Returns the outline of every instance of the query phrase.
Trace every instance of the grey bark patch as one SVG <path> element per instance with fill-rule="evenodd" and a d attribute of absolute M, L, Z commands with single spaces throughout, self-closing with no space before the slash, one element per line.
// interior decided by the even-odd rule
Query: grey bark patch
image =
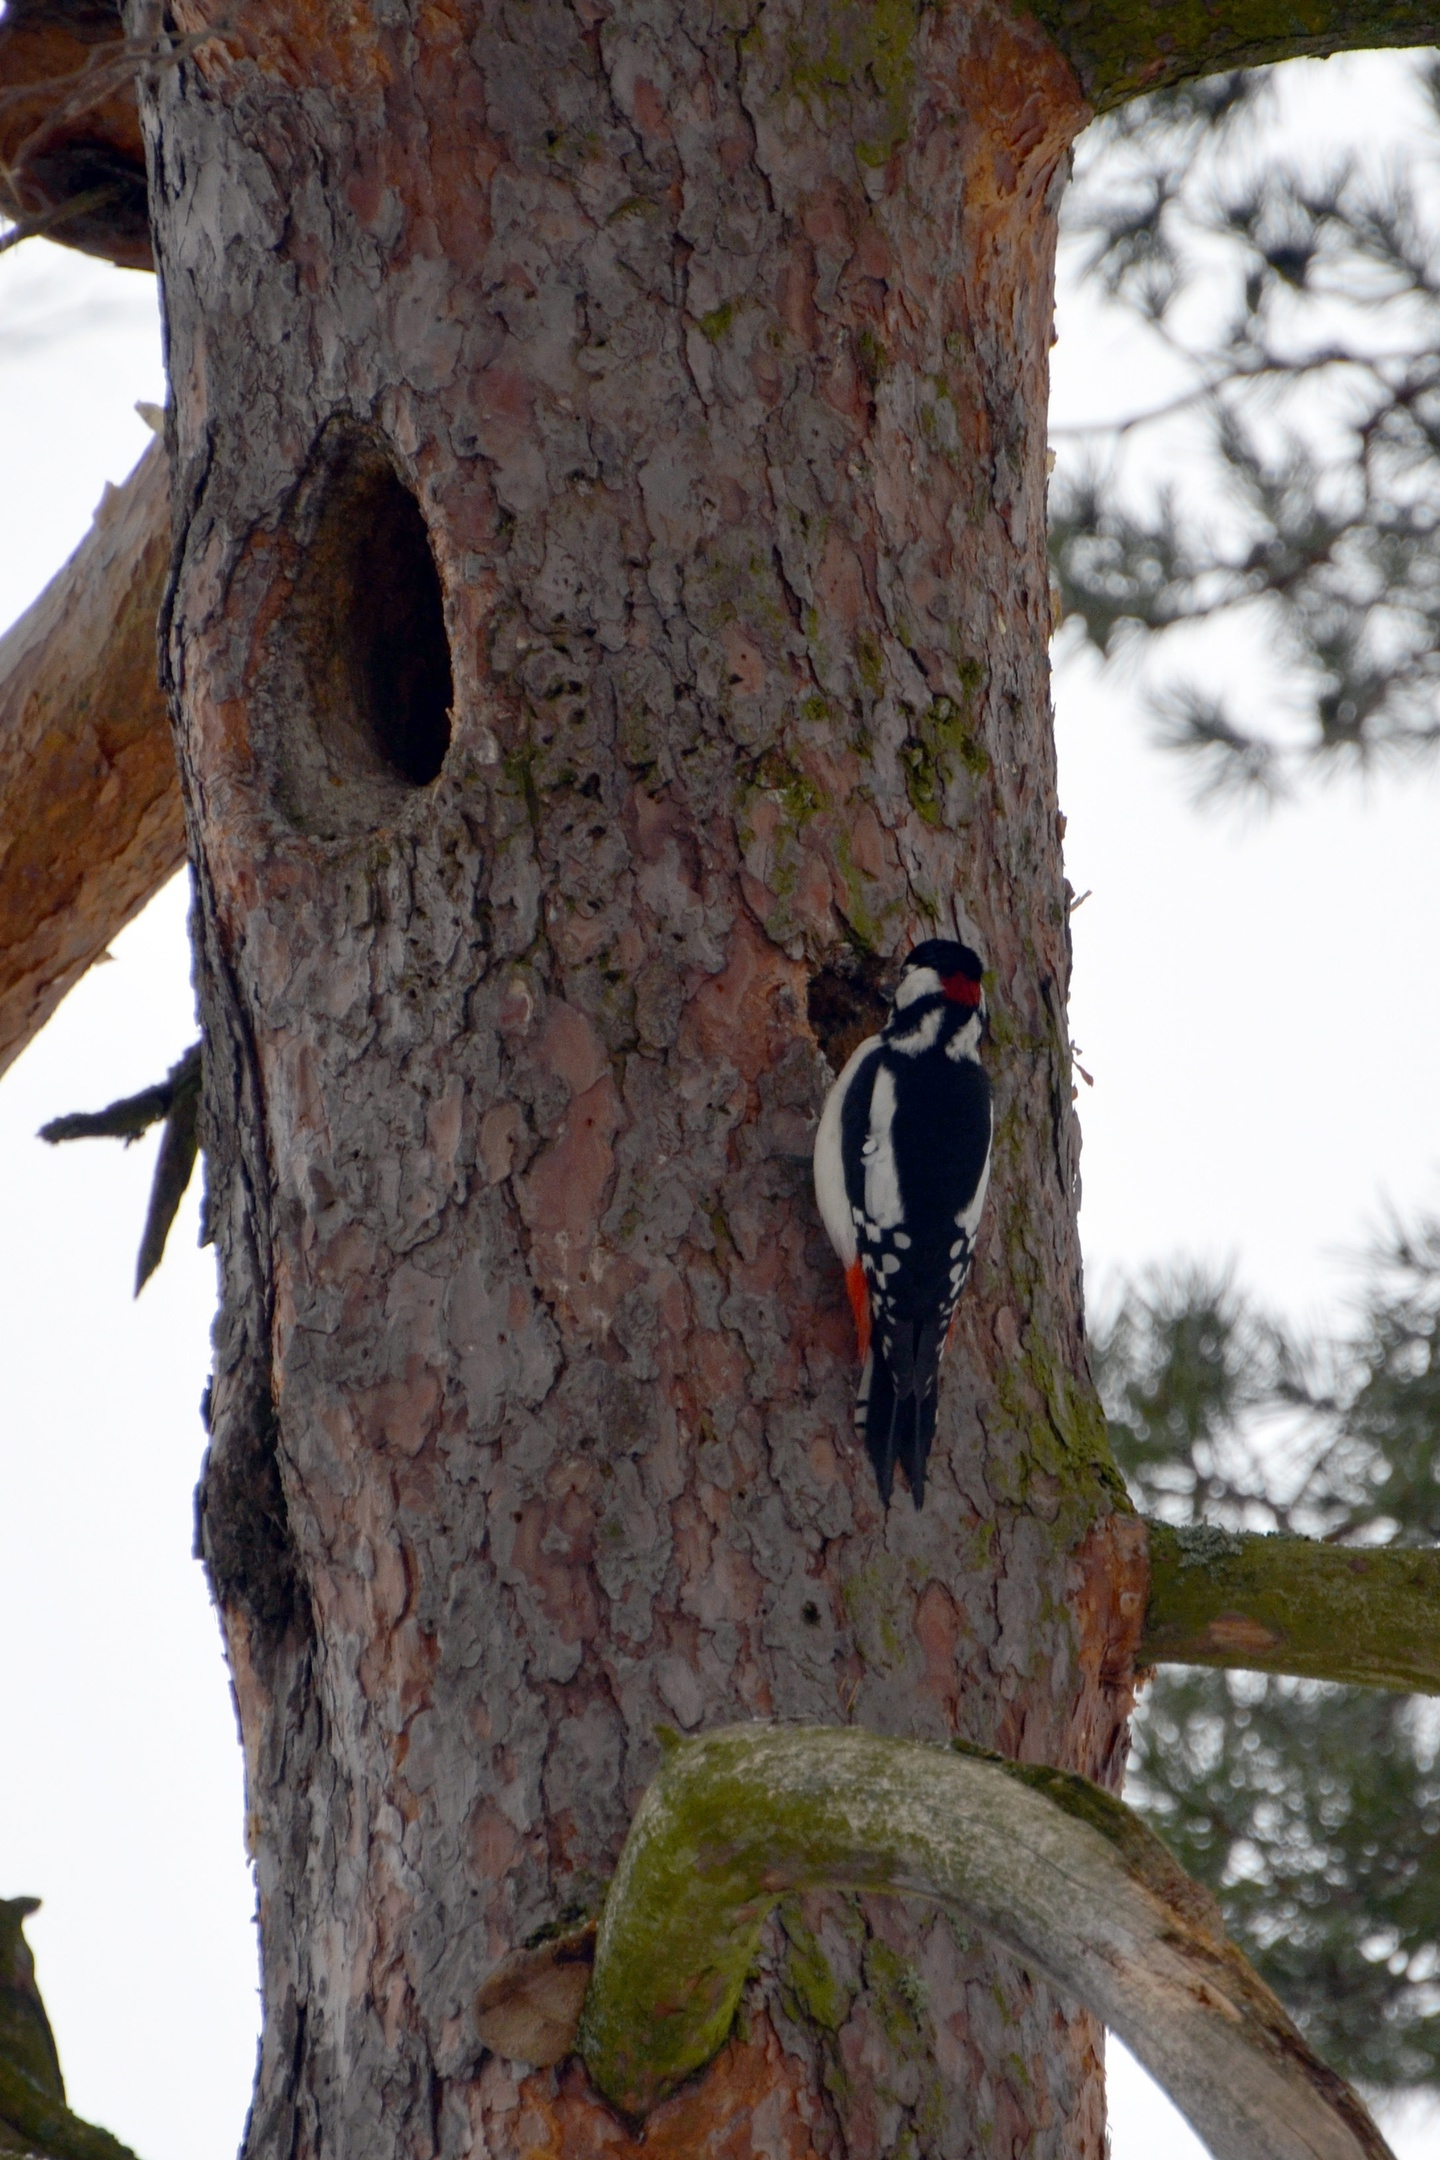
<path fill-rule="evenodd" d="M 467 1253 L 454 1278 L 448 1299 L 448 1330 L 469 1408 L 472 1429 L 485 1435 L 493 1431 L 511 1401 L 532 1406 L 544 1400 L 559 1370 L 560 1356 L 555 1324 L 527 1281 L 492 1274 L 479 1253 Z"/>

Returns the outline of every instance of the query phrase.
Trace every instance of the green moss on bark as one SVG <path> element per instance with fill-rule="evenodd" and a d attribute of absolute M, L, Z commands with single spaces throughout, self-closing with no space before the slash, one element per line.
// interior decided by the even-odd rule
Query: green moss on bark
<path fill-rule="evenodd" d="M 1274 1672 L 1414 1692 L 1440 1693 L 1440 1551 L 1336 1547 L 1297 1537 L 1242 1534 L 1201 1527 L 1180 1529 L 1153 1522 L 1149 1526 L 1151 1589 L 1138 1662 L 1196 1664 Z"/>

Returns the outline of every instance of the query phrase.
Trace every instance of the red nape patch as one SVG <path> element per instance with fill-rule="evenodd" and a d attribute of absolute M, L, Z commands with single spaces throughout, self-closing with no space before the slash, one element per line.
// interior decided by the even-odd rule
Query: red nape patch
<path fill-rule="evenodd" d="M 943 991 L 947 999 L 960 1005 L 972 1009 L 978 1007 L 982 992 L 982 984 L 960 972 L 941 979 Z"/>
<path fill-rule="evenodd" d="M 861 1362 L 868 1355 L 871 1335 L 871 1320 L 868 1290 L 862 1262 L 857 1258 L 846 1271 L 846 1286 L 856 1324 Z"/>

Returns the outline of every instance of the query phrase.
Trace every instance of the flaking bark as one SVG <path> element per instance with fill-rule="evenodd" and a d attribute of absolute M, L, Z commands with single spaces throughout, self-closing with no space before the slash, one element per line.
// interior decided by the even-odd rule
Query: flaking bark
<path fill-rule="evenodd" d="M 171 369 L 177 577 L 164 633 L 194 850 L 210 1192 L 223 1289 L 200 1524 L 236 1676 L 261 1911 L 265 2024 L 248 2160 L 638 2150 L 575 2063 L 520 2076 L 484 2049 L 474 2001 L 496 1963 L 592 1913 L 659 1756 L 656 1731 L 779 1716 L 980 1744 L 1116 1782 L 1144 1595 L 1144 1533 L 1127 1513 L 1084 1360 L 1067 1001 L 1069 942 L 1046 679 L 1045 412 L 1055 214 L 1068 142 L 1090 112 L 1071 66 L 1035 25 L 981 0 L 942 11 L 782 0 L 755 14 L 682 0 L 368 7 L 339 18 L 260 0 L 148 85 L 145 113 Z M 862 1900 L 788 1914 L 749 1996 L 745 2036 L 650 2119 L 648 2155 L 1098 2154 L 1103 2115 L 1096 2025 L 1020 1964 L 923 1910 Z M 833 1050 L 909 942 L 937 928 L 978 944 L 994 978 L 995 1196 L 955 1335 L 925 1511 L 882 1510 L 848 1431 L 854 1346 L 805 1161 Z M 133 0 L 132 34 L 167 35 L 159 7 Z M 197 38 L 216 17 L 179 0 L 176 31 Z"/>

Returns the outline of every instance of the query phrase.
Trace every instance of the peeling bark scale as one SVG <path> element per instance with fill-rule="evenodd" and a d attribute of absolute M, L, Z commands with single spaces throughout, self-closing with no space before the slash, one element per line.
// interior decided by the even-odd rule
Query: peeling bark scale
<path fill-rule="evenodd" d="M 525 2074 L 481 2048 L 473 2005 L 487 1973 L 541 1930 L 591 1915 L 660 1752 L 656 1730 L 778 1717 L 980 1744 L 1117 1781 L 1145 1551 L 1110 1468 L 1083 1347 L 1066 991 L 1070 959 L 1046 673 L 1045 408 L 1056 204 L 1068 142 L 1088 113 L 1073 70 L 1038 27 L 982 0 L 920 11 L 907 0 L 487 0 L 339 7 L 249 0 L 220 37 L 155 75 L 143 97 L 171 376 L 177 568 L 164 631 L 196 877 L 210 1197 L 223 1282 L 200 1524 L 236 1679 L 260 1897 L 265 2023 L 248 2158 L 623 2154 L 639 2144 L 571 2062 Z M 919 1904 L 814 1899 L 783 1908 L 733 2042 L 649 2123 L 647 2155 L 1097 2155 L 1104 2125 L 1098 2027 L 1023 1969 Z M 809 1190 L 808 1148 L 829 1068 L 885 964 L 932 929 L 978 943 L 991 969 L 997 1123 L 993 1200 L 947 1366 L 931 1491 L 883 1514 L 850 1431 L 851 1325 Z M 131 35 L 195 34 L 223 10 L 131 0 Z"/>

